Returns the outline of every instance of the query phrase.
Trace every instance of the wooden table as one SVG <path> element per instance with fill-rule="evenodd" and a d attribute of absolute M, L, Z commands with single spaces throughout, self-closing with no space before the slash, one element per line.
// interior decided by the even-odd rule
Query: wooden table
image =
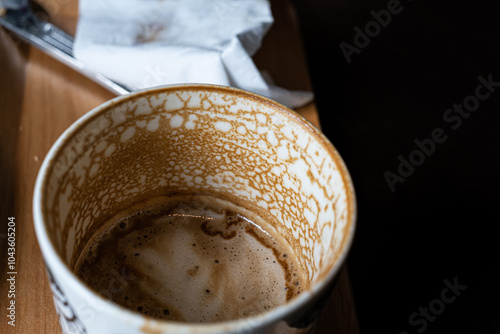
<path fill-rule="evenodd" d="M 49 149 L 58 137 L 71 123 L 91 109 L 115 96 L 91 81 L 37 50 L 21 43 L 4 30 L 0 28 L 0 156 L 0 211 L 0 333 L 61 333 L 41 255 L 33 226 L 32 203 L 34 184 L 40 166 Z M 284 0 L 278 0 L 271 3 L 276 22 L 265 39 L 262 47 L 254 57 L 258 67 L 271 73 L 277 84 L 290 89 L 311 90 L 294 8 Z M 347 271 L 344 269 L 322 316 L 319 333 L 358 333 L 356 314 Z M 7 254 L 6 233 L 8 217 L 15 217 L 16 227 L 16 326 L 12 327 L 7 322 L 6 312 L 9 286 L 7 282 Z M 74 34 L 78 13 L 77 0 L 44 1 L 48 16 L 55 23 L 69 33 Z M 315 103 L 296 110 L 319 128 Z"/>

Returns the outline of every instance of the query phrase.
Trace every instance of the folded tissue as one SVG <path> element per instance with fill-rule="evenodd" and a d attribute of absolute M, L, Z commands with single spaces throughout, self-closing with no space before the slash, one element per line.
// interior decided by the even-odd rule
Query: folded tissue
<path fill-rule="evenodd" d="M 269 2 L 263 0 L 79 0 L 79 17 L 74 47 L 74 56 L 89 69 L 102 74 L 134 90 L 161 85 L 184 83 L 208 83 L 235 87 L 251 91 L 266 96 L 292 108 L 301 106 L 311 101 L 314 95 L 310 92 L 288 90 L 269 83 L 255 65 L 251 57 L 259 49 L 262 39 L 272 24 L 273 18 Z"/>

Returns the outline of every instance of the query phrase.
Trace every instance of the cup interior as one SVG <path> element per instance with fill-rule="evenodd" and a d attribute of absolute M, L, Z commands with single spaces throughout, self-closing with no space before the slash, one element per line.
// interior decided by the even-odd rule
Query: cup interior
<path fill-rule="evenodd" d="M 44 228 L 57 254 L 65 265 L 72 271 L 81 251 L 100 225 L 116 213 L 151 196 L 179 193 L 209 194 L 239 205 L 272 222 L 274 228 L 288 241 L 305 271 L 311 287 L 329 275 L 346 253 L 352 238 L 355 202 L 350 178 L 338 153 L 325 137 L 305 120 L 290 110 L 270 100 L 239 90 L 216 86 L 188 85 L 160 88 L 136 93 L 115 99 L 97 108 L 79 120 L 63 134 L 49 154 L 41 186 L 41 205 Z"/>

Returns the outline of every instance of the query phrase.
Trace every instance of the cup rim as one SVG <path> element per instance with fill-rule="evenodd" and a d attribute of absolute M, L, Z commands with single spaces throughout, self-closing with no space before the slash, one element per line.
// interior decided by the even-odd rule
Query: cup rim
<path fill-rule="evenodd" d="M 50 266 L 53 272 L 59 273 L 61 278 L 67 283 L 86 300 L 91 300 L 96 304 L 100 304 L 121 321 L 140 327 L 147 323 L 151 328 L 162 331 L 173 330 L 180 332 L 190 332 L 194 329 L 202 333 L 236 332 L 241 330 L 243 322 L 253 329 L 277 322 L 284 319 L 306 305 L 309 301 L 320 295 L 334 281 L 345 262 L 352 246 L 357 223 L 357 202 L 353 182 L 344 161 L 334 146 L 320 130 L 297 112 L 271 99 L 252 92 L 232 87 L 209 84 L 189 84 L 164 85 L 135 91 L 129 94 L 118 96 L 101 104 L 80 117 L 65 130 L 51 147 L 44 160 L 39 170 L 35 184 L 33 200 L 33 217 L 37 239 L 44 259 Z M 321 142 L 322 146 L 328 148 L 333 159 L 336 163 L 346 188 L 347 198 L 347 220 L 350 225 L 345 241 L 337 260 L 329 271 L 312 286 L 290 301 L 262 313 L 252 316 L 233 320 L 203 323 L 180 322 L 155 319 L 128 309 L 101 296 L 86 286 L 72 271 L 60 257 L 50 239 L 44 221 L 44 216 L 42 208 L 43 198 L 42 194 L 46 186 L 46 178 L 55 159 L 69 138 L 83 126 L 99 115 L 110 109 L 116 104 L 142 96 L 174 90 L 185 90 L 189 88 L 227 92 L 243 96 L 271 106 L 280 112 L 288 113 L 293 122 L 304 127 Z"/>

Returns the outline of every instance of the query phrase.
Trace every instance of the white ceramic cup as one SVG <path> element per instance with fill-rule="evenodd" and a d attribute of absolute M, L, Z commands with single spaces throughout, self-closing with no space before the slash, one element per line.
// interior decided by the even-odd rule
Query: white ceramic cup
<path fill-rule="evenodd" d="M 87 113 L 66 130 L 51 148 L 40 169 L 35 188 L 33 209 L 36 232 L 45 262 L 59 319 L 64 333 L 113 334 L 169 333 L 305 333 L 313 330 L 319 313 L 331 291 L 337 275 L 348 254 L 355 230 L 356 203 L 352 183 L 343 161 L 333 146 L 321 133 L 298 114 L 273 101 L 255 94 L 232 88 L 208 85 L 175 85 L 140 91 L 113 99 Z M 277 229 L 290 243 L 309 280 L 310 288 L 285 304 L 255 316 L 229 321 L 198 324 L 155 320 L 116 304 L 89 289 L 72 271 L 79 252 L 105 217 L 147 196 L 173 191 L 213 194 L 248 205 L 247 209 L 265 212 L 275 217 Z"/>

